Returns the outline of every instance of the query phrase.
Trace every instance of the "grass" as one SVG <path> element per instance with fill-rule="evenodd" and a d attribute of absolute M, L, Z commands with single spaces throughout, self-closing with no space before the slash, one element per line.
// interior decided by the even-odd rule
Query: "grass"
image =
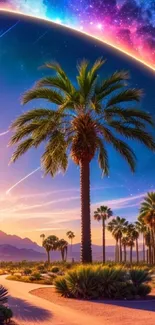
<path fill-rule="evenodd" d="M 16 275 L 11 275 L 7 276 L 8 281 L 9 280 L 22 282 L 29 283 L 39 284 L 46 285 L 51 285 L 53 284 L 53 280 L 54 280 L 52 277 L 47 279 L 46 277 L 46 279 L 42 278 L 39 280 L 40 279 L 36 279 L 32 280 L 30 276 L 26 276 L 18 275 L 14 274 Z"/>

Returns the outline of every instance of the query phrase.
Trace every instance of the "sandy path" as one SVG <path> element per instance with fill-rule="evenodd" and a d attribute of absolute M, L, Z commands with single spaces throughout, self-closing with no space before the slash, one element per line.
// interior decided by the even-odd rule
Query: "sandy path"
<path fill-rule="evenodd" d="M 50 302 L 46 300 L 34 296 L 29 293 L 29 291 L 36 289 L 41 286 L 40 285 L 19 282 L 6 280 L 5 276 L 0 276 L 0 284 L 6 287 L 9 291 L 10 296 L 9 299 L 9 305 L 12 309 L 14 313 L 14 321 L 21 325 L 38 325 L 36 324 L 45 325 L 82 325 L 87 323 L 85 322 L 89 322 L 89 325 L 110 325 L 109 321 L 108 323 L 103 323 L 103 319 L 101 320 L 96 320 L 96 318 L 83 312 L 79 313 L 79 311 L 70 308 L 65 306 L 61 306 Z"/>

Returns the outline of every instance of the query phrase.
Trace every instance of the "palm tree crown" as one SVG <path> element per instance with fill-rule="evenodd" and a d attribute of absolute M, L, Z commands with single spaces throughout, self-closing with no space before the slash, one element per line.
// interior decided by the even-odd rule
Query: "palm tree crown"
<path fill-rule="evenodd" d="M 106 206 L 100 206 L 102 207 L 98 208 L 97 209 L 94 213 L 94 219 L 98 221 L 103 220 L 105 220 L 111 217 L 113 214 L 112 210 Z"/>
<path fill-rule="evenodd" d="M 150 226 L 150 227 L 155 229 L 155 192 L 148 192 L 146 197 L 145 197 L 143 202 L 141 203 L 140 214 L 139 219 L 144 221 L 146 224 Z"/>
<path fill-rule="evenodd" d="M 65 72 L 58 63 L 52 62 L 44 66 L 57 74 L 44 78 L 36 83 L 35 87 L 25 93 L 22 100 L 24 104 L 36 99 L 44 99 L 51 103 L 57 105 L 57 109 L 36 108 L 24 113 L 20 116 L 12 123 L 11 128 L 14 132 L 10 142 L 11 145 L 17 144 L 17 147 L 10 161 L 14 162 L 32 147 L 37 148 L 40 144 L 45 143 L 45 149 L 41 158 L 41 165 L 46 174 L 50 173 L 54 177 L 59 171 L 66 172 L 68 165 L 69 155 L 76 164 L 80 166 L 81 176 L 81 195 L 82 201 L 81 205 L 82 227 L 82 262 L 91 262 L 92 258 L 91 253 L 90 216 L 90 179 L 89 162 L 98 154 L 98 161 L 103 174 L 108 175 L 109 171 L 109 163 L 106 145 L 112 145 L 128 163 L 132 171 L 135 171 L 136 159 L 135 154 L 128 144 L 116 135 L 129 139 L 138 140 L 150 149 L 155 151 L 155 144 L 153 138 L 146 130 L 146 124 L 153 125 L 152 120 L 149 114 L 138 109 L 128 106 L 131 102 L 140 102 L 142 92 L 138 89 L 127 89 L 126 84 L 129 77 L 128 73 L 124 71 L 117 71 L 105 80 L 99 78 L 98 72 L 105 62 L 99 58 L 90 69 L 89 64 L 85 59 L 78 66 L 77 85 L 75 86 L 70 80 Z"/>

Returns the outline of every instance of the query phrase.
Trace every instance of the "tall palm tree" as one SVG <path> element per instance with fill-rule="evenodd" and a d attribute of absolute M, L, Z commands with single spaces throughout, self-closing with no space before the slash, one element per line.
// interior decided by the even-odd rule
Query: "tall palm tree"
<path fill-rule="evenodd" d="M 90 207 L 90 162 L 98 153 L 98 162 L 103 174 L 108 176 L 109 168 L 108 154 L 106 146 L 112 145 L 128 163 L 132 171 L 135 171 L 136 159 L 134 152 L 122 138 L 122 137 L 139 141 L 151 150 L 155 150 L 155 143 L 151 135 L 147 132 L 146 128 L 147 124 L 153 125 L 150 114 L 128 105 L 140 101 L 142 92 L 138 89 L 128 89 L 127 86 L 128 73 L 123 71 L 117 71 L 104 80 L 103 77 L 99 78 L 99 71 L 105 61 L 98 59 L 91 68 L 86 60 L 82 61 L 78 66 L 77 84 L 71 82 L 66 73 L 58 63 L 53 62 L 45 64 L 45 67 L 55 72 L 54 76 L 45 77 L 38 81 L 33 88 L 27 91 L 22 98 L 22 103 L 25 104 L 37 99 L 44 99 L 58 108 L 35 108 L 22 114 L 11 124 L 11 130 L 14 132 L 9 145 L 18 145 L 12 157 L 11 162 L 14 162 L 31 148 L 37 148 L 41 143 L 46 143 L 45 150 L 41 158 L 41 165 L 46 174 L 50 174 L 53 178 L 59 171 L 66 172 L 68 165 L 69 155 L 80 168 L 81 198 L 81 223 L 82 227 L 81 250 L 81 259 L 83 263 L 88 263 L 92 261 L 91 238 Z"/>
<path fill-rule="evenodd" d="M 135 238 L 136 240 L 135 235 L 136 237 L 135 232 L 135 228 L 134 224 L 131 223 L 127 225 L 127 229 L 126 233 L 128 238 L 128 245 L 130 248 L 130 262 L 132 265 L 133 255 L 133 248 L 135 244 Z"/>
<path fill-rule="evenodd" d="M 127 250 L 126 249 L 128 245 L 129 238 L 127 236 L 123 236 L 122 240 L 122 244 L 124 252 L 124 260 L 125 264 L 127 260 Z"/>
<path fill-rule="evenodd" d="M 147 262 L 148 264 L 152 264 L 152 246 L 151 237 L 151 233 L 149 228 L 147 228 L 147 232 L 146 230 L 144 237 L 145 235 L 145 242 L 147 249 Z"/>
<path fill-rule="evenodd" d="M 121 218 L 118 216 L 112 220 L 108 225 L 108 229 L 112 234 L 113 236 L 116 240 L 116 260 L 118 263 L 118 261 L 122 262 L 122 238 L 124 233 L 125 233 L 128 223 L 125 218 Z M 118 250 L 118 246 L 119 244 L 119 248 Z"/>
<path fill-rule="evenodd" d="M 58 242 L 59 240 L 57 236 L 53 235 L 49 236 L 43 241 L 43 246 L 45 249 L 47 253 L 48 257 L 48 263 L 50 263 L 50 251 L 54 251 L 57 250 L 58 246 Z"/>
<path fill-rule="evenodd" d="M 140 212 L 140 217 L 139 215 L 140 220 L 143 220 L 146 225 L 149 226 L 151 233 L 152 252 L 152 263 L 155 263 L 155 192 L 148 192 L 146 197 L 145 197 L 143 202 L 141 203 Z"/>
<path fill-rule="evenodd" d="M 73 240 L 75 237 L 75 235 L 73 231 L 68 231 L 66 234 L 68 238 L 69 240 L 70 238 L 71 248 L 71 258 L 72 256 L 72 250 Z"/>
<path fill-rule="evenodd" d="M 143 220 L 140 220 L 139 218 L 139 220 L 135 222 L 136 228 L 139 233 L 142 234 L 143 242 L 143 261 L 144 263 L 146 259 L 145 256 L 145 235 L 147 231 L 147 227 Z"/>
<path fill-rule="evenodd" d="M 62 258 L 62 261 L 66 261 L 67 257 L 68 247 L 68 242 L 63 239 L 62 239 L 58 241 L 58 250 L 60 250 Z"/>
<path fill-rule="evenodd" d="M 134 225 L 133 234 L 132 233 L 133 237 L 134 241 L 135 239 L 136 247 L 136 251 L 137 263 L 139 263 L 139 248 L 138 241 L 140 233 L 139 232 L 137 228 L 136 229 L 136 225 Z"/>
<path fill-rule="evenodd" d="M 94 213 L 94 219 L 98 221 L 102 221 L 102 231 L 103 247 L 103 262 L 104 264 L 106 260 L 105 247 L 105 221 L 110 218 L 113 214 L 112 210 L 106 206 L 100 206 Z"/>
<path fill-rule="evenodd" d="M 44 242 L 45 238 L 45 234 L 41 234 L 40 237 L 42 240 L 42 244 Z"/>

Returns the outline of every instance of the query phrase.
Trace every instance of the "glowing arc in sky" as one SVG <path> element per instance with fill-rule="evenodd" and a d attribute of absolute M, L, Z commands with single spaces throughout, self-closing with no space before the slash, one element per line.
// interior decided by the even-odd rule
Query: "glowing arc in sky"
<path fill-rule="evenodd" d="M 152 70 L 155 71 L 155 67 L 152 66 L 152 65 L 145 61 L 141 59 L 127 51 L 123 50 L 125 49 L 120 48 L 109 42 L 107 42 L 96 36 L 94 36 L 82 30 L 78 30 L 78 29 L 64 24 L 58 21 L 57 22 L 52 20 L 52 19 L 45 18 L 39 17 L 29 14 L 25 14 L 21 12 L 14 10 L 7 9 L 1 8 L 0 7 L 0 11 L 12 13 L 21 15 L 23 16 L 32 18 L 51 23 L 51 24 L 60 25 L 67 29 L 69 29 L 75 31 L 79 33 L 87 36 L 103 43 L 110 46 L 111 47 L 121 52 L 127 56 L 128 56 L 138 62 L 142 64 Z"/>

